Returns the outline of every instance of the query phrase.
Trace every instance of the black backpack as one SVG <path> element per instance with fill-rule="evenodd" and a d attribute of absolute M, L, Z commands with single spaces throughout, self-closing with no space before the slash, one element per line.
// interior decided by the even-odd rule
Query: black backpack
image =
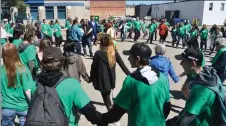
<path fill-rule="evenodd" d="M 38 83 L 38 86 L 31 100 L 31 103 L 28 112 L 26 120 L 25 126 L 68 126 L 69 124 L 69 122 L 64 110 L 64 107 L 60 100 L 58 95 L 56 91 L 56 88 L 60 83 L 61 82 L 67 78 L 68 77 L 62 76 L 58 82 L 56 83 L 54 87 L 50 87 L 42 85 L 43 84 Z"/>

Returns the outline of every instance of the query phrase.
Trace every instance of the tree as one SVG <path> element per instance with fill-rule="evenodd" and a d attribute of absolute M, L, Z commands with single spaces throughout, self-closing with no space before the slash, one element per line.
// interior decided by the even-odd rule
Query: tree
<path fill-rule="evenodd" d="M 2 0 L 2 5 L 10 7 L 17 7 L 19 12 L 25 12 L 26 8 L 27 5 L 24 3 L 24 0 Z"/>

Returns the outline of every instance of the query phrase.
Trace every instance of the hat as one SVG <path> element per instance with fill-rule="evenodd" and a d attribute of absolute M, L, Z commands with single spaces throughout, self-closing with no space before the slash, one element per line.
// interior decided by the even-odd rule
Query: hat
<path fill-rule="evenodd" d="M 51 47 L 46 49 L 45 49 L 43 53 L 43 59 L 46 59 L 51 58 L 55 60 L 62 60 L 64 57 L 60 49 L 56 47 Z"/>
<path fill-rule="evenodd" d="M 178 60 L 188 59 L 197 61 L 201 61 L 202 63 L 203 59 L 203 54 L 199 49 L 192 47 L 190 47 L 186 49 L 185 50 L 182 54 L 178 55 L 177 55 L 174 57 Z"/>
<path fill-rule="evenodd" d="M 222 37 L 220 38 L 218 38 L 215 40 L 216 46 L 221 46 L 225 47 L 226 45 L 226 39 Z"/>
<path fill-rule="evenodd" d="M 142 59 L 149 59 L 152 53 L 152 51 L 149 46 L 143 43 L 137 43 L 133 45 L 130 50 L 127 50 L 123 51 L 123 54 L 126 55 L 132 55 L 139 56 L 141 60 Z"/>

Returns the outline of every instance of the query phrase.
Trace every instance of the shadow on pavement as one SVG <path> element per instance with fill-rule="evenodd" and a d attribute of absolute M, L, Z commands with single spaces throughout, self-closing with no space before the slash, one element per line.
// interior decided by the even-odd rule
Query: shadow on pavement
<path fill-rule="evenodd" d="M 96 105 L 105 106 L 105 104 L 100 102 L 92 101 L 91 102 L 91 103 Z"/>
<path fill-rule="evenodd" d="M 171 90 L 170 92 L 172 96 L 173 94 L 173 97 L 172 98 L 180 100 L 179 99 L 187 100 L 186 99 L 184 95 L 183 95 L 181 91 L 179 91 Z"/>

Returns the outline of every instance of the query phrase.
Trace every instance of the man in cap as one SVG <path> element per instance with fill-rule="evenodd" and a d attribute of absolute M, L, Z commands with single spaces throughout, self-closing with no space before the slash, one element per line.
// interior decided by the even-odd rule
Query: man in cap
<path fill-rule="evenodd" d="M 202 67 L 203 55 L 201 51 L 200 50 L 193 47 L 189 47 L 180 55 L 175 56 L 177 60 L 181 60 L 181 63 L 180 63 L 188 77 L 188 82 L 189 92 L 187 96 L 188 98 L 186 102 L 185 107 L 179 114 L 179 116 L 169 120 L 167 122 L 168 125 L 183 126 L 220 126 L 219 122 L 220 122 L 219 104 L 216 101 L 218 97 L 217 96 L 214 91 L 213 91 L 209 88 L 206 86 L 211 86 L 213 87 L 217 85 L 221 85 L 222 84 L 218 76 L 217 75 L 216 70 L 210 67 Z"/>
<path fill-rule="evenodd" d="M 132 68 L 138 68 L 132 74 L 127 76 L 123 83 L 123 87 L 117 96 L 114 100 L 114 104 L 113 108 L 103 115 L 103 120 L 104 118 L 105 123 L 111 123 L 119 121 L 122 116 L 127 112 L 128 114 L 128 126 L 150 126 L 165 125 L 165 121 L 170 111 L 170 99 L 168 81 L 164 75 L 159 72 L 153 71 L 149 65 L 149 59 L 152 53 L 150 47 L 145 44 L 137 43 L 131 47 L 130 51 L 126 51 L 122 52 L 126 55 L 130 55 L 128 59 L 130 63 Z"/>
<path fill-rule="evenodd" d="M 69 124 L 70 126 L 74 126 L 78 125 L 78 121 L 75 117 L 73 109 L 75 106 L 75 108 L 80 110 L 82 114 L 84 114 L 87 119 L 93 124 L 101 125 L 102 119 L 102 114 L 96 111 L 95 107 L 94 107 L 89 98 L 85 92 L 82 88 L 80 84 L 76 79 L 71 78 L 67 78 L 63 80 L 56 86 L 56 90 L 59 97 L 64 107 L 64 110 L 66 115 L 69 120 Z M 61 71 L 63 60 L 64 58 L 62 53 L 60 49 L 55 47 L 51 47 L 46 49 L 45 49 L 43 53 L 43 58 L 42 62 L 43 70 L 38 77 L 38 82 L 43 85 L 50 87 L 53 87 L 60 79 L 63 75 Z"/>

